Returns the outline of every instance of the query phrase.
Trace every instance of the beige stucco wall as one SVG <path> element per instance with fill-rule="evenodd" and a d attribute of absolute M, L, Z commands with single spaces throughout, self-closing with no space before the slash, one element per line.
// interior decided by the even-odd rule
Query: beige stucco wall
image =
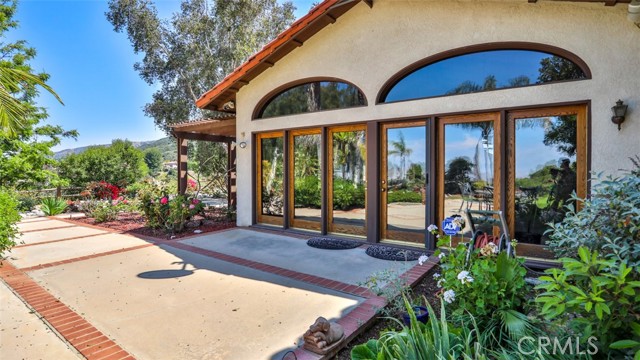
<path fill-rule="evenodd" d="M 237 95 L 237 139 L 248 143 L 247 148 L 238 150 L 238 225 L 250 225 L 252 204 L 251 191 L 252 166 L 251 133 L 290 128 L 394 118 L 575 101 L 591 100 L 591 134 L 592 152 L 590 162 L 593 171 L 613 172 L 631 166 L 628 157 L 640 152 L 640 29 L 626 19 L 626 4 L 606 8 L 602 3 L 592 4 L 542 1 L 532 4 L 522 1 L 431 1 L 375 0 L 373 8 L 361 3 L 244 87 Z M 421 59 L 450 49 L 477 44 L 502 41 L 526 41 L 561 47 L 579 56 L 589 65 L 594 78 L 590 80 L 397 103 L 375 105 L 376 96 L 385 82 L 402 68 Z M 307 114 L 253 121 L 251 117 L 256 104 L 274 88 L 298 79 L 319 76 L 342 78 L 360 87 L 368 98 L 368 107 Z M 630 105 L 627 119 L 621 132 L 610 122 L 611 108 L 619 97 Z"/>

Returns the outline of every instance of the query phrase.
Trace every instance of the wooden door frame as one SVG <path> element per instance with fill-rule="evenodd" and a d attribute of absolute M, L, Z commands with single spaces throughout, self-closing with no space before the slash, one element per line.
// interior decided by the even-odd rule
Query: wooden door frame
<path fill-rule="evenodd" d="M 476 114 L 444 116 L 436 118 L 438 130 L 437 159 L 436 169 L 437 179 L 437 194 L 436 215 L 437 223 L 440 224 L 444 219 L 444 195 L 445 153 L 445 125 L 452 124 L 492 121 L 494 134 L 494 164 L 493 168 L 494 176 L 494 188 L 493 209 L 501 209 L 502 193 L 501 170 L 504 159 L 502 157 L 503 136 L 501 124 L 502 118 L 500 112 L 485 112 Z"/>
<path fill-rule="evenodd" d="M 321 214 L 321 218 L 318 222 L 306 220 L 295 219 L 295 152 L 294 139 L 296 136 L 317 135 L 322 139 L 322 128 L 314 128 L 316 129 L 293 130 L 289 132 L 289 159 L 287 160 L 289 164 L 289 174 L 287 175 L 289 178 L 289 196 L 288 200 L 289 206 L 289 215 L 288 213 L 290 227 L 295 228 L 317 231 L 321 231 L 323 219 L 322 214 L 322 209 L 320 210 Z M 321 180 L 321 193 L 322 195 L 324 185 Z M 320 171 L 321 172 L 325 164 L 321 164 Z M 322 140 L 321 142 L 321 152 L 323 152 L 322 146 Z M 322 162 L 322 157 L 318 160 Z"/>
<path fill-rule="evenodd" d="M 514 239 L 515 233 L 515 162 L 516 158 L 515 143 L 515 128 L 514 123 L 516 119 L 533 118 L 538 118 L 568 115 L 576 115 L 576 121 L 577 136 L 576 141 L 576 195 L 580 198 L 586 198 L 588 189 L 588 171 L 589 165 L 588 152 L 589 147 L 588 104 L 581 104 L 577 105 L 557 106 L 509 111 L 507 113 L 506 125 L 507 131 L 507 179 L 506 183 L 507 189 L 506 193 L 507 197 L 507 221 L 511 232 L 510 236 Z M 541 247 L 545 245 L 530 244 L 520 243 L 517 247 L 526 251 L 531 246 Z M 578 202 L 575 206 L 579 209 L 582 205 Z"/>
<path fill-rule="evenodd" d="M 333 143 L 333 134 L 343 132 L 364 131 L 365 135 L 365 143 L 368 135 L 366 124 L 355 124 L 351 125 L 344 125 L 327 127 L 327 144 L 326 148 L 327 160 L 327 197 L 327 226 L 328 232 L 333 233 L 361 236 L 367 237 L 367 215 L 366 217 L 368 203 L 367 202 L 368 179 L 365 179 L 365 215 L 364 219 L 365 225 L 361 228 L 357 226 L 347 225 L 340 225 L 336 226 L 333 221 L 333 176 L 334 172 Z M 369 166 L 365 156 L 365 168 Z M 365 176 L 367 171 L 362 174 Z"/>
<path fill-rule="evenodd" d="M 380 141 L 379 145 L 380 153 L 379 170 L 378 168 L 380 182 L 377 187 L 380 192 L 379 217 L 380 228 L 379 231 L 381 241 L 400 241 L 404 243 L 424 245 L 426 238 L 426 222 L 428 202 L 424 204 L 425 210 L 425 226 L 424 231 L 418 242 L 405 239 L 408 237 L 414 237 L 418 234 L 397 230 L 388 231 L 387 226 L 387 217 L 388 183 L 382 184 L 382 181 L 388 180 L 388 152 L 387 143 L 388 141 L 387 130 L 392 129 L 415 127 L 424 127 L 425 131 L 424 145 L 426 154 L 428 154 L 428 123 L 426 119 L 424 120 L 419 120 L 388 122 L 380 123 Z M 425 155 L 425 170 L 428 174 L 429 157 Z M 390 234 L 396 238 L 392 239 L 388 237 Z M 427 191 L 425 186 L 425 192 Z"/>
<path fill-rule="evenodd" d="M 256 207 L 256 222 L 260 224 L 266 224 L 280 226 L 284 226 L 285 209 L 283 204 L 283 217 L 262 214 L 262 140 L 281 137 L 283 140 L 283 172 L 285 171 L 284 167 L 285 155 L 285 148 L 284 150 L 285 142 L 285 131 L 273 131 L 275 132 L 255 133 L 256 147 L 255 151 L 256 153 L 256 170 L 255 174 L 256 178 L 256 197 L 255 201 Z M 284 184 L 284 177 L 287 175 L 283 173 L 283 186 Z M 283 187 L 283 197 L 285 196 Z"/>

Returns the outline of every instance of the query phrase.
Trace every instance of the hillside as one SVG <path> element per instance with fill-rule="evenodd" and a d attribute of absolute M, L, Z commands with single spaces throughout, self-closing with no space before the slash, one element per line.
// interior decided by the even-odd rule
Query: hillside
<path fill-rule="evenodd" d="M 152 148 L 157 148 L 163 155 L 163 159 L 166 161 L 175 161 L 177 154 L 176 143 L 174 138 L 170 137 L 166 137 L 157 140 L 140 142 L 132 141 L 133 145 L 143 151 Z M 84 146 L 75 148 L 62 150 L 58 152 L 54 153 L 54 158 L 59 160 L 71 154 L 80 154 L 93 146 Z M 102 144 L 100 145 L 92 145 L 95 146 L 107 146 L 110 144 Z"/>

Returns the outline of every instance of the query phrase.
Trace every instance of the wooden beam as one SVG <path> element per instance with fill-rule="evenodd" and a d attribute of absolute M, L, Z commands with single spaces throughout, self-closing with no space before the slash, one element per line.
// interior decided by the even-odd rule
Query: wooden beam
<path fill-rule="evenodd" d="M 188 154 L 187 139 L 176 135 L 177 139 L 177 161 L 178 191 L 181 195 L 185 193 L 187 187 L 188 167 L 187 169 Z"/>
<path fill-rule="evenodd" d="M 196 140 L 216 142 L 224 142 L 235 141 L 235 137 L 214 135 L 199 133 L 181 132 L 173 131 L 173 135 L 180 140 L 181 139 Z"/>
<path fill-rule="evenodd" d="M 373 0 L 363 0 L 371 9 L 373 6 Z"/>
<path fill-rule="evenodd" d="M 294 38 L 290 40 L 292 41 L 291 42 L 298 46 L 299 47 L 303 45 L 303 42 L 298 40 Z"/>

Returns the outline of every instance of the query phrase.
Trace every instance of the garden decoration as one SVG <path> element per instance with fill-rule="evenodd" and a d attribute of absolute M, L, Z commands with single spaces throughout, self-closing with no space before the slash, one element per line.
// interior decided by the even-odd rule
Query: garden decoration
<path fill-rule="evenodd" d="M 334 322 L 330 322 L 323 317 L 318 317 L 316 321 L 309 328 L 305 333 L 303 337 L 304 341 L 304 348 L 317 354 L 324 355 L 334 349 L 346 338 L 342 326 Z"/>

